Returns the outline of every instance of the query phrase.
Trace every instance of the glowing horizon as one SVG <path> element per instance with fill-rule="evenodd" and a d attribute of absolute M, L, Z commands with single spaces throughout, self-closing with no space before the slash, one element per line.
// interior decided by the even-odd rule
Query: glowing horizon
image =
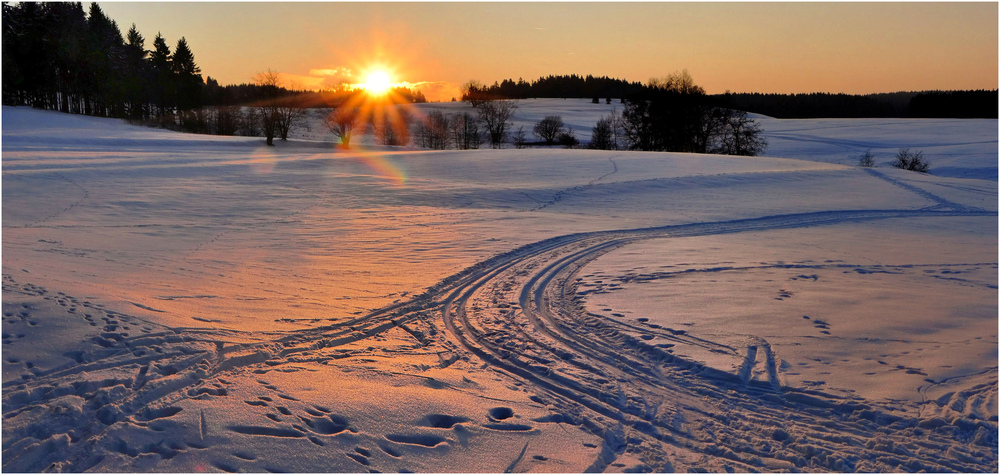
<path fill-rule="evenodd" d="M 367 65 L 393 63 L 392 83 L 420 91 L 430 100 L 446 101 L 459 94 L 459 86 L 472 78 L 486 84 L 510 78 L 530 81 L 549 75 L 589 74 L 642 82 L 686 68 L 709 95 L 723 92 L 796 93 L 822 92 L 856 94 L 928 90 L 997 89 L 998 70 L 997 3 L 536 3 L 346 4 L 308 3 L 289 8 L 285 3 L 107 3 L 101 8 L 122 27 L 134 23 L 147 40 L 160 31 L 171 45 L 185 36 L 203 73 L 225 84 L 244 84 L 257 72 L 273 67 L 303 89 L 330 89 L 342 84 L 363 84 Z M 257 31 L 275 32 L 264 36 L 248 33 Z"/>

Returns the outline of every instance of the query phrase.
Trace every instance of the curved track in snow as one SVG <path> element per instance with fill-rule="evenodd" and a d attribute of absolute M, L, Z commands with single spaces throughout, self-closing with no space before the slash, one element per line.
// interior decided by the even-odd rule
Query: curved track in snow
<path fill-rule="evenodd" d="M 476 361 L 527 385 L 534 401 L 548 406 L 552 414 L 546 421 L 580 425 L 604 439 L 601 455 L 590 468 L 601 471 L 625 453 L 654 471 L 728 470 L 885 471 L 997 471 L 997 421 L 939 418 L 940 411 L 918 418 L 875 402 L 781 386 L 767 342 L 738 349 L 669 328 L 635 325 L 585 312 L 575 287 L 580 269 L 603 254 L 644 239 L 712 235 L 827 225 L 845 222 L 917 217 L 960 216 L 997 216 L 993 211 L 936 208 L 921 210 L 830 211 L 649 228 L 572 234 L 540 241 L 488 259 L 446 279 L 410 300 L 383 308 L 352 321 L 295 332 L 258 333 L 159 327 L 64 296 L 89 319 L 102 318 L 107 326 L 91 350 L 74 355 L 78 363 L 36 373 L 29 387 L 23 380 L 3 384 L 3 420 L 27 417 L 61 396 L 74 395 L 85 401 L 78 415 L 61 424 L 22 422 L 4 433 L 4 471 L 38 471 L 52 468 L 44 454 L 59 451 L 72 455 L 57 468 L 81 471 L 100 463 L 101 435 L 112 424 L 123 422 L 140 425 L 169 413 L 181 399 L 226 396 L 229 371 L 309 362 L 328 363 L 351 353 L 350 344 L 402 327 L 440 357 L 443 368 L 459 360 Z M 746 359 L 744 367 L 734 375 L 673 355 L 674 346 L 692 345 Z M 136 367 L 132 378 L 84 384 L 82 376 L 104 368 Z M 239 426 L 242 432 L 291 438 L 307 435 L 303 426 L 267 431 Z M 46 294 L 5 276 L 4 291 Z M 124 336 L 117 327 L 130 324 L 144 328 L 144 335 Z M 755 365 L 762 365 L 768 381 L 755 381 L 747 376 Z M 672 343 L 648 344 L 655 337 Z"/>
<path fill-rule="evenodd" d="M 539 401 L 564 411 L 562 418 L 590 424 L 606 441 L 604 460 L 592 468 L 598 469 L 622 453 L 636 454 L 653 470 L 689 470 L 704 463 L 704 457 L 722 457 L 737 471 L 788 468 L 841 471 L 876 468 L 858 464 L 878 462 L 904 470 L 977 471 L 987 467 L 952 461 L 939 451 L 933 456 L 926 449 L 919 457 L 907 450 L 887 451 L 871 440 L 893 440 L 905 447 L 906 439 L 929 437 L 925 449 L 942 440 L 918 429 L 927 422 L 892 415 L 892 410 L 858 398 L 846 399 L 828 394 L 782 387 L 767 341 L 743 350 L 701 339 L 680 330 L 635 325 L 586 312 L 576 293 L 577 274 L 586 264 L 606 253 L 642 239 L 707 235 L 822 225 L 840 222 L 922 216 L 989 215 L 994 214 L 964 209 L 952 212 L 926 211 L 843 211 L 811 213 L 678 226 L 593 233 L 562 237 L 524 247 L 509 258 L 470 273 L 444 299 L 441 311 L 445 326 L 459 347 L 505 373 L 521 379 L 545 394 Z M 697 345 L 716 352 L 747 356 L 739 374 L 725 373 L 673 355 L 670 346 Z M 748 374 L 755 364 L 763 364 L 767 382 L 749 381 Z M 654 345 L 645 343 L 655 337 L 675 343 Z M 995 431 L 996 424 L 983 421 L 980 427 Z M 758 349 L 765 353 L 761 363 L 755 363 Z M 956 450 L 937 445 L 942 450 Z"/>

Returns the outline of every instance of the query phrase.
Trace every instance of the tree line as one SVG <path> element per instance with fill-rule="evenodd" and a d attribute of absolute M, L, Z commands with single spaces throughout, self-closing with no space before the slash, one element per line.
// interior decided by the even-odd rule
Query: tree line
<path fill-rule="evenodd" d="M 795 94 L 728 93 L 714 96 L 728 107 L 780 118 L 998 118 L 998 90 L 900 92 L 859 95 L 821 93 Z"/>
<path fill-rule="evenodd" d="M 133 24 L 124 36 L 116 22 L 106 16 L 98 4 L 92 3 L 87 13 L 80 2 L 65 3 L 59 2 L 43 3 L 24 2 L 16 4 L 2 3 L 3 79 L 3 100 L 5 104 L 24 105 L 67 112 L 99 116 L 144 119 L 199 106 L 204 83 L 190 47 L 185 38 L 179 38 L 172 52 L 165 38 L 159 34 L 153 39 L 152 48 L 147 51 L 144 37 Z"/>
<path fill-rule="evenodd" d="M 645 86 L 641 83 L 606 77 L 582 76 L 574 75 L 549 75 L 530 82 L 519 78 L 516 82 L 512 79 L 506 79 L 488 86 L 474 80 L 467 82 L 462 88 L 462 101 L 475 101 L 489 99 L 565 98 L 623 98 L 643 90 Z"/>

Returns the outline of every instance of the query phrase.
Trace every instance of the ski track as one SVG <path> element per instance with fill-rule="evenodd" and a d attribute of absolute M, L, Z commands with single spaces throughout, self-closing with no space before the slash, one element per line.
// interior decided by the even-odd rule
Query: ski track
<path fill-rule="evenodd" d="M 618 155 L 614 155 L 607 158 L 612 165 L 611 171 L 591 181 L 586 184 L 559 191 L 548 201 L 543 203 L 536 199 L 524 193 L 526 196 L 540 204 L 539 205 L 527 211 L 537 211 L 556 204 L 572 194 L 584 191 L 592 187 L 604 179 L 618 172 L 618 166 L 614 159 Z"/>
<path fill-rule="evenodd" d="M 100 437 L 116 423 L 147 430 L 180 412 L 179 400 L 227 397 L 233 391 L 230 373 L 258 372 L 310 362 L 323 364 L 361 351 L 346 346 L 400 327 L 441 357 L 441 368 L 470 357 L 534 389 L 533 401 L 549 405 L 556 412 L 543 421 L 577 425 L 605 440 L 600 455 L 589 469 L 602 470 L 626 452 L 654 471 L 694 471 L 704 467 L 744 472 L 763 470 L 997 472 L 997 420 L 980 417 L 982 405 L 996 400 L 996 381 L 927 401 L 917 410 L 903 413 L 883 403 L 782 386 L 769 343 L 757 338 L 745 349 L 723 345 L 671 328 L 630 324 L 586 312 L 576 288 L 578 272 L 597 257 L 640 240 L 772 230 L 898 218 L 950 216 L 996 216 L 996 212 L 961 206 L 871 170 L 872 175 L 938 203 L 922 210 L 842 210 L 771 216 L 715 222 L 573 234 L 542 240 L 490 258 L 439 282 L 424 293 L 347 322 L 290 332 L 256 332 L 166 327 L 4 276 L 2 291 L 46 299 L 103 330 L 90 350 L 73 353 L 74 363 L 27 375 L 3 385 L 3 420 L 43 413 L 69 395 L 83 400 L 77 410 L 61 414 L 61 424 L 51 424 L 44 418 L 3 433 L 3 471 L 25 472 L 49 470 L 83 471 L 100 463 L 102 451 L 113 450 L 131 456 L 156 453 L 166 459 L 185 449 L 205 447 L 212 438 L 203 409 L 193 439 L 137 447 L 109 442 Z M 259 437 L 307 438 L 315 444 L 352 427 L 346 418 L 306 404 L 262 380 L 270 395 L 245 401 L 249 407 L 277 407 L 280 414 L 268 414 L 280 426 L 229 425 L 226 430 Z M 737 356 L 745 354 L 744 365 L 735 375 L 673 355 L 673 345 L 694 345 Z M 387 441 L 433 448 L 445 439 L 405 434 L 386 434 Z M 485 429 L 528 432 L 533 426 L 504 423 L 502 410 Z M 86 377 L 108 369 L 136 368 L 132 377 L 97 380 Z M 31 320 L 30 309 L 5 307 L 5 320 Z M 371 461 L 363 452 L 346 454 L 367 469 Z M 752 380 L 750 373 L 760 364 L 768 380 Z M 429 424 L 454 424 L 451 416 L 437 415 Z M 649 335 L 667 339 L 671 345 L 648 345 Z M 213 466 L 225 472 L 238 468 L 222 460 Z M 5 345 L 23 336 L 3 333 Z M 507 469 L 514 470 L 520 456 Z"/>
<path fill-rule="evenodd" d="M 965 206 L 945 199 L 920 188 L 897 179 L 890 177 L 879 171 L 872 168 L 862 168 L 865 172 L 874 177 L 913 193 L 936 203 L 938 207 L 949 208 L 958 211 L 982 211 L 981 208 Z"/>

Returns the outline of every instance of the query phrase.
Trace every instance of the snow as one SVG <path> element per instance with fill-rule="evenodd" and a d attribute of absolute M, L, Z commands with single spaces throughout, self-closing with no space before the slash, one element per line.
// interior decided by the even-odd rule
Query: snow
<path fill-rule="evenodd" d="M 878 167 L 889 167 L 899 149 L 906 148 L 913 152 L 922 151 L 931 166 L 931 174 L 942 177 L 973 178 L 996 181 L 998 176 L 997 159 L 997 120 L 984 119 L 834 119 L 785 120 L 756 116 L 769 141 L 767 155 L 782 157 L 798 157 L 806 159 L 857 166 L 859 156 L 867 151 L 873 152 Z"/>
<path fill-rule="evenodd" d="M 441 151 L 372 146 L 340 151 L 313 110 L 309 124 L 272 148 L 255 138 L 201 136 L 131 126 L 119 121 L 3 107 L 3 469 L 7 471 L 389 471 L 478 472 L 529 471 L 997 471 L 997 120 L 783 120 L 759 117 L 770 144 L 766 157 L 549 149 Z M 618 105 L 558 99 L 521 101 L 514 123 L 529 127 L 545 115 L 561 115 L 585 143 L 592 123 Z M 932 166 L 928 176 L 885 166 L 899 146 L 924 151 Z M 856 168 L 856 154 L 875 151 L 878 169 Z M 419 110 L 468 111 L 465 103 L 422 104 Z"/>

